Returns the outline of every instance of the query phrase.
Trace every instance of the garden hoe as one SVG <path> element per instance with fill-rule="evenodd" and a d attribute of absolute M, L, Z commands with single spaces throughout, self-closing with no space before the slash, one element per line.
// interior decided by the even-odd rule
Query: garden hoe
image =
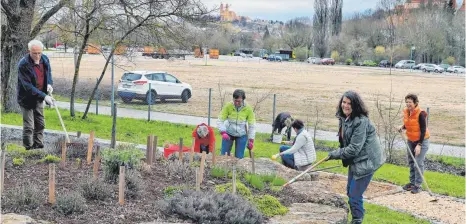
<path fill-rule="evenodd" d="M 326 161 L 330 158 L 328 157 L 326 157 L 324 158 L 313 165 L 309 168 L 302 172 L 302 173 L 295 177 L 291 180 L 287 182 L 287 183 L 283 185 L 281 189 L 283 190 L 284 188 L 294 182 L 299 178 L 305 174 L 312 170 L 319 165 L 325 161 Z"/>
<path fill-rule="evenodd" d="M 418 172 L 422 179 L 425 184 L 426 188 L 427 189 L 430 196 L 435 198 L 429 202 L 437 202 L 438 200 L 439 199 L 435 196 L 434 195 L 428 186 L 427 182 L 423 174 L 422 174 L 417 162 L 415 158 L 408 145 L 408 143 L 403 133 L 400 133 L 401 136 L 407 148 L 408 153 L 412 159 Z"/>
<path fill-rule="evenodd" d="M 69 135 L 68 134 L 66 128 L 65 129 L 64 123 L 62 119 L 61 115 L 55 102 L 54 101 L 54 106 L 56 110 L 58 116 L 61 123 L 61 125 L 65 133 L 66 141 L 68 143 L 70 143 Z M 52 94 L 49 95 L 53 98 Z"/>

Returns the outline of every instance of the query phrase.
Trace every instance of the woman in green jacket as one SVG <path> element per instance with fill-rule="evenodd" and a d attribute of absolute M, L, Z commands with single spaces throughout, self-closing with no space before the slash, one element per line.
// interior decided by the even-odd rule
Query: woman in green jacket
<path fill-rule="evenodd" d="M 352 216 L 352 224 L 358 224 L 362 223 L 365 211 L 363 207 L 363 195 L 369 184 L 375 171 L 383 165 L 385 159 L 380 147 L 375 127 L 370 121 L 368 117 L 368 112 L 359 94 L 353 91 L 348 91 L 343 94 L 340 100 L 336 114 L 339 119 L 339 135 L 340 148 L 329 153 L 329 159 L 341 159 L 344 166 L 349 166 L 348 172 L 347 195 L 349 199 L 349 203 Z"/>
<path fill-rule="evenodd" d="M 246 96 L 244 90 L 238 89 L 233 92 L 233 101 L 226 104 L 223 108 L 218 118 L 217 125 L 222 136 L 222 143 L 221 154 L 223 155 L 227 154 L 230 155 L 231 149 L 235 140 L 235 157 L 239 158 L 243 158 L 246 144 L 249 150 L 253 150 L 255 134 L 255 116 L 252 107 L 245 103 Z"/>

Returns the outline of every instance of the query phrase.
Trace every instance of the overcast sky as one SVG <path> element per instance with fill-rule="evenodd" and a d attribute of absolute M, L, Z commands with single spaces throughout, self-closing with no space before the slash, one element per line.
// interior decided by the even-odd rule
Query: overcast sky
<path fill-rule="evenodd" d="M 227 0 L 229 1 L 221 0 L 200 0 L 210 7 L 216 6 L 219 7 L 221 2 L 230 4 L 230 10 L 236 11 L 237 15 L 247 16 L 253 19 L 256 18 L 272 20 L 279 20 L 284 21 L 298 17 L 311 17 L 314 12 L 313 8 L 314 0 Z M 362 11 L 369 9 L 375 9 L 377 4 L 378 0 L 343 0 L 343 12 L 344 16 L 352 14 L 353 12 Z"/>
<path fill-rule="evenodd" d="M 230 9 L 234 11 L 239 15 L 243 16 L 247 16 L 253 19 L 256 18 L 272 20 L 279 20 L 284 21 L 298 17 L 312 17 L 314 12 L 313 8 L 314 0 L 227 0 L 200 0 L 210 7 L 216 6 L 219 7 L 221 2 L 231 5 Z M 343 0 L 343 14 L 344 18 L 356 12 L 361 12 L 367 9 L 376 9 L 379 0 Z M 463 0 L 457 0 L 459 7 Z"/>

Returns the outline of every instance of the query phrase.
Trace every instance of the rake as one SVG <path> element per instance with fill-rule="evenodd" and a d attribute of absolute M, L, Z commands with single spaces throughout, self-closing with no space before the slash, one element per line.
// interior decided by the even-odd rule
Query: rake
<path fill-rule="evenodd" d="M 282 189 L 296 181 L 296 180 L 305 174 L 312 170 L 319 165 L 325 161 L 326 161 L 330 158 L 328 157 L 326 157 L 316 163 L 312 166 L 304 171 L 300 174 L 289 181 L 282 186 Z"/>

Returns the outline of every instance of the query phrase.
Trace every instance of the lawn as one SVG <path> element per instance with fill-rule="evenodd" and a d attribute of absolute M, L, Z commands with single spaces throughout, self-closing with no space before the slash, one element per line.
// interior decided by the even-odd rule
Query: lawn
<path fill-rule="evenodd" d="M 148 134 L 153 134 L 159 137 L 158 146 L 162 146 L 165 143 L 178 143 L 182 137 L 185 145 L 191 145 L 191 133 L 195 126 L 180 124 L 174 124 L 166 122 L 154 121 L 146 122 L 148 121 L 126 118 L 117 118 L 117 141 L 121 141 L 142 144 L 146 144 Z M 110 116 L 89 114 L 88 119 L 84 120 L 80 119 L 81 113 L 77 113 L 77 118 L 71 118 L 68 111 L 64 110 L 60 110 L 66 127 L 69 132 L 81 131 L 83 133 L 88 133 L 94 129 L 97 138 L 111 139 L 112 118 Z M 426 171 L 425 176 L 432 191 L 441 194 L 465 198 L 464 177 L 430 171 Z M 390 182 L 399 185 L 403 185 L 408 182 L 409 172 L 407 167 L 398 166 L 390 164 L 384 164 L 374 175 L 375 180 Z M 256 137 L 254 151 L 256 157 L 264 157 L 269 158 L 278 152 L 279 145 L 265 141 L 269 138 L 268 134 L 257 133 Z M 44 112 L 46 119 L 46 129 L 62 130 L 58 117 L 54 109 L 45 108 Z M 22 126 L 22 117 L 18 114 L 7 114 L 3 113 L 1 117 L 1 123 Z M 342 164 L 340 161 L 328 161 L 319 166 L 326 167 Z M 347 174 L 347 168 L 339 167 L 328 171 L 343 174 Z M 220 153 L 221 137 L 217 131 L 216 152 Z M 317 153 L 318 159 L 324 158 L 328 153 L 319 150 Z M 445 160 L 458 165 L 460 160 L 448 158 L 444 159 Z M 335 146 L 335 142 L 318 142 L 327 146 Z M 247 157 L 249 153 L 245 153 Z"/>

